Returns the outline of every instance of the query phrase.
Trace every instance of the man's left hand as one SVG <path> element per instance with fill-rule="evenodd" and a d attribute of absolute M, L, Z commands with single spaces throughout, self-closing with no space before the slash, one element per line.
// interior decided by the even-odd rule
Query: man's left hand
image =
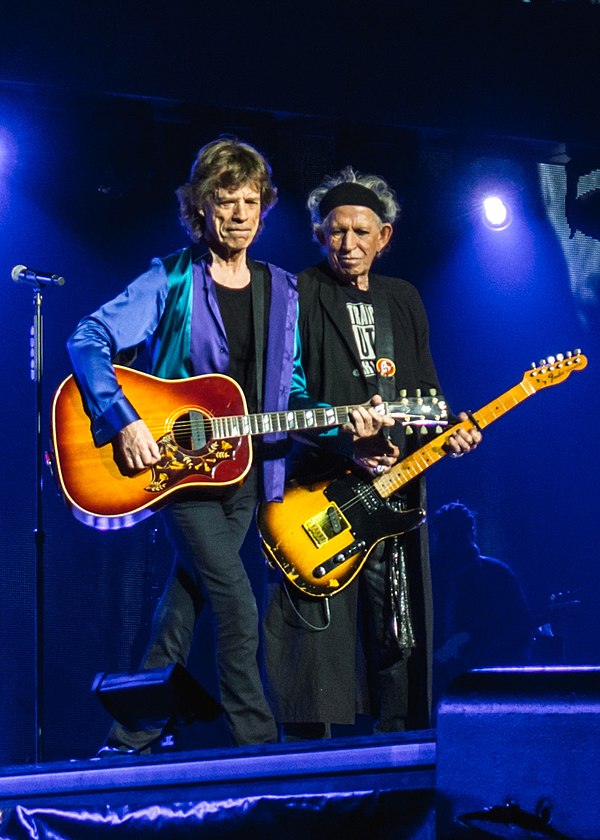
<path fill-rule="evenodd" d="M 461 427 L 456 429 L 448 438 L 445 445 L 446 450 L 450 457 L 458 457 L 477 448 L 478 444 L 482 442 L 482 434 L 474 425 L 467 429 Z M 461 412 L 458 416 L 459 420 L 464 421 L 469 421 L 469 417 L 466 412 Z"/>
<path fill-rule="evenodd" d="M 389 427 L 393 426 L 395 422 L 392 417 L 384 413 L 383 401 L 380 395 L 376 395 L 371 398 L 369 405 L 360 405 L 353 409 L 350 413 L 351 420 L 342 427 L 344 431 L 352 433 L 354 442 L 360 439 L 377 436 L 384 427 Z"/>

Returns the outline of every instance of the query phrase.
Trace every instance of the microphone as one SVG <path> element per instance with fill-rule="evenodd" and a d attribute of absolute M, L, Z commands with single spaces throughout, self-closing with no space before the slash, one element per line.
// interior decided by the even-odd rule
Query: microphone
<path fill-rule="evenodd" d="M 17 265 L 12 268 L 11 277 L 15 283 L 26 284 L 34 286 L 51 285 L 62 286 L 65 282 L 65 278 L 59 275 L 28 268 L 23 265 Z"/>

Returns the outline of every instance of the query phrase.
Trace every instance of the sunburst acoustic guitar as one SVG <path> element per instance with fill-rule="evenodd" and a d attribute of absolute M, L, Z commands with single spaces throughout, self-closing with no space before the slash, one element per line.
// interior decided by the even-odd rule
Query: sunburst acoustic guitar
<path fill-rule="evenodd" d="M 386 473 L 370 481 L 349 469 L 331 480 L 309 484 L 289 483 L 282 503 L 264 503 L 259 506 L 257 520 L 266 557 L 279 567 L 289 582 L 307 596 L 328 597 L 342 591 L 357 576 L 375 545 L 385 538 L 412 530 L 422 524 L 426 513 L 420 509 L 397 511 L 388 504 L 390 497 L 446 455 L 445 442 L 458 426 L 450 427 L 395 465 Z M 472 420 L 460 422 L 459 426 L 484 428 L 539 390 L 563 382 L 573 371 L 585 369 L 588 360 L 578 350 L 548 360 L 524 373 L 521 382 L 470 416 Z"/>
<path fill-rule="evenodd" d="M 129 526 L 149 516 L 170 500 L 171 495 L 182 489 L 224 486 L 241 482 L 249 471 L 252 461 L 252 437 L 277 432 L 296 432 L 342 425 L 348 421 L 353 406 L 328 407 L 255 414 L 248 414 L 244 394 L 235 381 L 221 374 L 199 376 L 177 380 L 165 380 L 117 365 L 116 374 L 122 389 L 155 436 L 162 456 L 157 464 L 132 476 L 122 475 L 114 461 L 111 445 L 96 448 L 91 435 L 90 424 L 74 376 L 67 377 L 55 391 L 51 411 L 52 468 L 62 495 L 76 517 L 87 525 L 101 529 L 116 529 Z M 383 410 L 404 424 L 422 426 L 447 424 L 447 413 L 443 399 L 432 393 L 425 397 L 399 397 L 398 402 L 383 404 Z"/>

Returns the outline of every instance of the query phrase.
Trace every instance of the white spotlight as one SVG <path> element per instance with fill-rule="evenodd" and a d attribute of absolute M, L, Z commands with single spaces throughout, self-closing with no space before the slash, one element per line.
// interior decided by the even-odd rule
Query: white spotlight
<path fill-rule="evenodd" d="M 506 229 L 512 221 L 512 217 L 510 207 L 497 195 L 489 195 L 482 201 L 482 212 L 484 224 L 491 229 L 498 231 Z"/>

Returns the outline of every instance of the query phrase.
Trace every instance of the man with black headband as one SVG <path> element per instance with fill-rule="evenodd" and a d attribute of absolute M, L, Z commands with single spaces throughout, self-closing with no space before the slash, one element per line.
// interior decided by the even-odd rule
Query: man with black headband
<path fill-rule="evenodd" d="M 377 731 L 395 731 L 429 726 L 431 627 L 431 586 L 425 528 L 404 536 L 387 539 L 376 547 L 355 581 L 329 600 L 304 597 L 280 583 L 275 586 L 265 624 L 267 667 L 272 706 L 288 737 L 307 738 L 327 737 L 332 724 L 354 724 L 357 712 L 375 717 Z M 302 356 L 309 392 L 331 404 L 364 402 L 377 393 L 387 400 L 397 398 L 402 388 L 411 394 L 440 388 L 430 351 L 427 317 L 417 289 L 405 281 L 371 273 L 374 261 L 389 245 L 399 207 L 394 191 L 378 176 L 358 174 L 348 167 L 313 190 L 308 200 L 315 237 L 323 248 L 327 260 L 299 274 L 300 322 Z M 380 475 L 410 450 L 410 438 L 399 423 L 388 434 L 362 441 L 361 450 L 347 453 L 369 475 Z M 459 429 L 448 440 L 449 454 L 455 458 L 475 448 L 481 439 L 480 431 Z M 413 482 L 396 505 L 424 507 L 423 482 Z M 304 454 L 298 471 L 319 476 L 326 470 L 322 451 L 315 457 Z M 342 456 L 339 446 L 330 452 L 331 461 L 339 465 Z"/>

